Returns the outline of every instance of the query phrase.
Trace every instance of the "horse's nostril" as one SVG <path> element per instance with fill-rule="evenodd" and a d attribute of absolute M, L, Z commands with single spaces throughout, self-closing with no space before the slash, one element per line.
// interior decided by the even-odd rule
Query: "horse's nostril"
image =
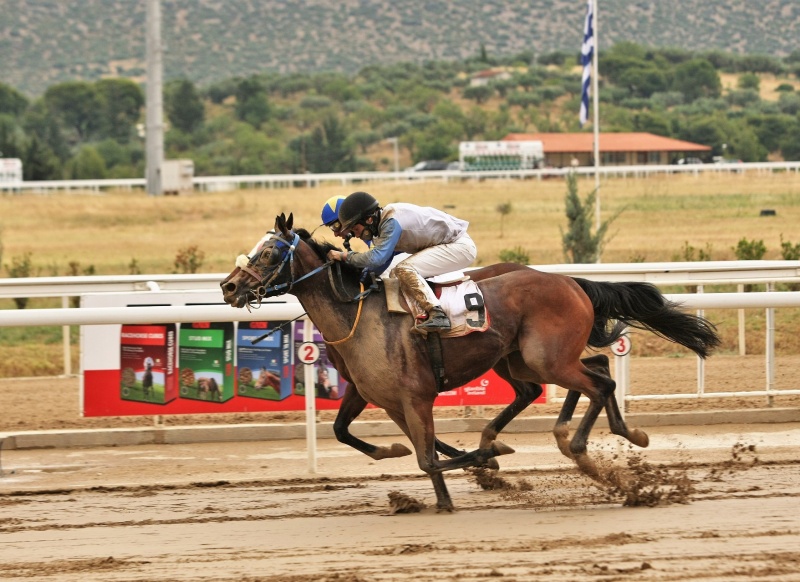
<path fill-rule="evenodd" d="M 237 287 L 235 283 L 231 282 L 223 282 L 219 285 L 221 285 L 223 292 L 230 294 L 234 292 L 235 292 Z"/>

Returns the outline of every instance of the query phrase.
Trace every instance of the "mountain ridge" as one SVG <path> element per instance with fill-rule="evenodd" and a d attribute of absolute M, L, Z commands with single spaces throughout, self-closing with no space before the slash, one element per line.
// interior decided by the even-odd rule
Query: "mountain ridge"
<path fill-rule="evenodd" d="M 202 86 L 231 77 L 267 72 L 310 73 L 328 70 L 352 74 L 369 64 L 461 59 L 478 54 L 483 45 L 490 56 L 508 56 L 526 51 L 539 54 L 557 51 L 579 52 L 586 7 L 584 0 L 461 0 L 457 2 L 413 0 L 396 3 L 379 0 L 347 0 L 337 3 L 314 0 L 299 3 L 274 0 L 173 0 L 162 2 L 162 39 L 164 43 L 164 79 L 185 77 Z M 0 79 L 30 96 L 41 94 L 49 85 L 69 80 L 92 80 L 109 75 L 144 79 L 146 3 L 102 0 L 20 0 L 0 15 Z M 649 46 L 784 56 L 796 49 L 795 39 L 800 35 L 800 4 L 793 0 L 763 0 L 758 3 L 715 0 L 672 0 L 668 2 L 600 0 L 598 7 L 598 37 L 600 50 L 622 40 Z"/>

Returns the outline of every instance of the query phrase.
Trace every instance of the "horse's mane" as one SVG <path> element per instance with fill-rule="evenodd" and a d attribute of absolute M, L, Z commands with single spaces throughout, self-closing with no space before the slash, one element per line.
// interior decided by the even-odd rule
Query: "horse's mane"
<path fill-rule="evenodd" d="M 312 238 L 311 233 L 302 227 L 294 230 L 305 243 L 309 245 L 322 260 L 326 260 L 328 251 L 333 250 L 341 250 L 340 248 L 328 242 L 318 241 Z"/>
<path fill-rule="evenodd" d="M 327 257 L 328 251 L 333 250 L 341 251 L 341 248 L 331 243 L 323 241 L 318 241 L 312 238 L 311 234 L 305 228 L 299 228 L 294 230 L 305 243 L 310 246 L 322 261 L 327 261 Z M 343 262 L 337 262 L 337 265 L 342 267 L 342 273 L 349 278 L 351 277 L 357 281 L 361 274 L 361 270 L 348 265 Z"/>

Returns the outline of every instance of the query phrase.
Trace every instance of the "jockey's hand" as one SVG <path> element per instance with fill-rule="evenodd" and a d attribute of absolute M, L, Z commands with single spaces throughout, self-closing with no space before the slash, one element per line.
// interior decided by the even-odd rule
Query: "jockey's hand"
<path fill-rule="evenodd" d="M 328 260 L 336 260 L 344 262 L 347 257 L 347 251 L 330 250 L 327 255 Z"/>

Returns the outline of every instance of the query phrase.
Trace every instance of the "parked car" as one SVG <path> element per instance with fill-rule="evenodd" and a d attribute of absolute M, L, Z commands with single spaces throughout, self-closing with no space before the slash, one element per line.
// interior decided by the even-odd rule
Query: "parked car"
<path fill-rule="evenodd" d="M 703 160 L 697 157 L 685 157 L 687 158 L 682 158 L 677 161 L 676 163 L 680 165 L 699 164 L 704 164 Z"/>
<path fill-rule="evenodd" d="M 442 161 L 430 160 L 422 161 L 409 168 L 406 169 L 406 171 L 414 172 L 419 171 L 440 171 L 448 169 L 448 162 Z"/>

